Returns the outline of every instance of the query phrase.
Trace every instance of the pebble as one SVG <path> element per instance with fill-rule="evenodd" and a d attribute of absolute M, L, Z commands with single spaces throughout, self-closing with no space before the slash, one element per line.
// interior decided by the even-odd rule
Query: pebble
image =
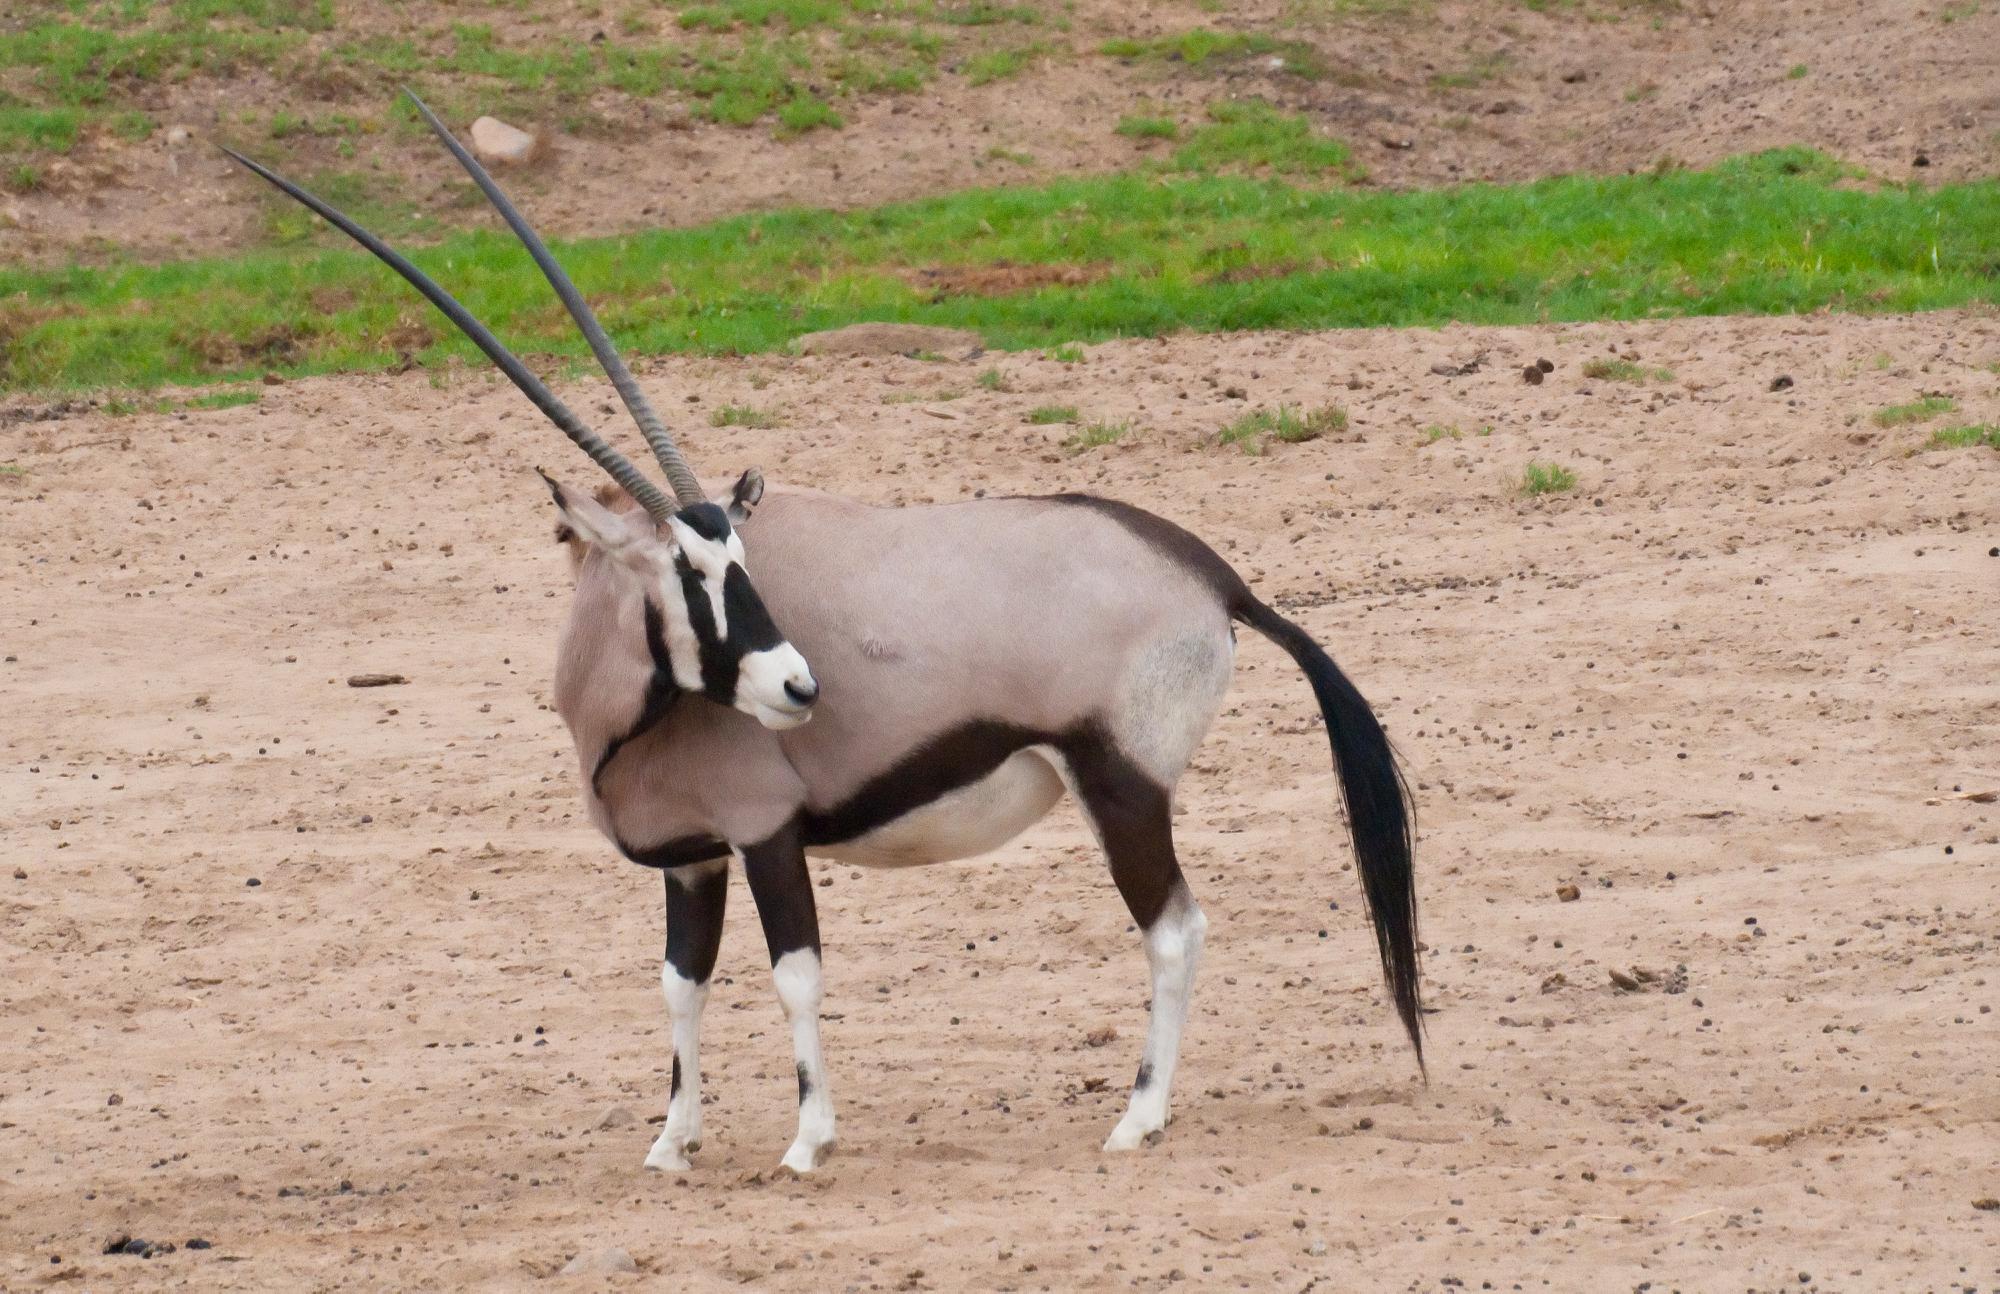
<path fill-rule="evenodd" d="M 633 1258 L 624 1249 L 614 1247 L 577 1254 L 561 1269 L 562 1276 L 625 1273 L 636 1273 L 639 1269 Z"/>
<path fill-rule="evenodd" d="M 483 161 L 500 164 L 515 164 L 530 160 L 536 149 L 538 141 L 535 135 L 490 116 L 482 116 L 474 121 L 470 129 L 471 151 Z"/>
<path fill-rule="evenodd" d="M 1556 895 L 1561 902 L 1576 902 L 1580 897 L 1580 892 L 1577 885 L 1566 883 L 1557 887 Z"/>

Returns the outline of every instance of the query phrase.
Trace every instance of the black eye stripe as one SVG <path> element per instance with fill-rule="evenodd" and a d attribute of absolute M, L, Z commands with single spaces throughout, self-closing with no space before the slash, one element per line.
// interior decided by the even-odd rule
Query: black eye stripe
<path fill-rule="evenodd" d="M 682 572 L 681 587 L 690 625 L 696 639 L 704 695 L 720 703 L 729 705 L 734 698 L 740 651 L 720 638 L 711 603 L 700 575 L 690 570 Z"/>
<path fill-rule="evenodd" d="M 782 645 L 784 639 L 741 565 L 732 562 L 725 572 L 723 588 L 723 603 L 732 643 L 740 652 L 763 651 Z"/>

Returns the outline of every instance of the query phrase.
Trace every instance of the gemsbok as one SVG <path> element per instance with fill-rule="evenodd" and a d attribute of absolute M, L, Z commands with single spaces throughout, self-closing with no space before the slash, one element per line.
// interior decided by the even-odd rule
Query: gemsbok
<path fill-rule="evenodd" d="M 668 1116 L 645 1166 L 679 1171 L 702 1140 L 699 1025 L 722 930 L 730 857 L 740 860 L 766 937 L 778 997 L 792 1032 L 799 1089 L 799 1129 L 782 1165 L 810 1172 L 836 1140 L 820 1038 L 821 941 L 807 855 L 890 868 L 968 858 L 998 848 L 1038 821 L 1067 790 L 1079 803 L 1142 937 L 1152 979 L 1149 1026 L 1129 1103 L 1104 1148 L 1130 1151 L 1161 1132 L 1207 922 L 1175 860 L 1172 792 L 1228 690 L 1239 622 L 1279 644 L 1306 674 L 1323 715 L 1387 988 L 1422 1066 L 1412 833 L 1406 791 L 1389 742 L 1363 697 L 1306 631 L 1262 603 L 1223 559 L 1189 532 L 1129 504 L 1083 495 L 993 498 L 922 507 L 878 507 L 805 489 L 767 489 L 754 468 L 713 499 L 704 492 L 581 295 L 493 179 L 421 102 L 417 109 L 520 238 L 577 323 L 665 471 L 673 501 L 588 427 L 458 302 L 406 259 L 324 202 L 234 151 L 231 157 L 341 229 L 423 293 L 622 488 L 602 498 L 547 480 L 572 557 L 576 593 L 555 665 L 555 703 L 573 738 L 590 818 L 627 859 L 662 871 L 666 895 L 664 986 L 674 1045 Z"/>

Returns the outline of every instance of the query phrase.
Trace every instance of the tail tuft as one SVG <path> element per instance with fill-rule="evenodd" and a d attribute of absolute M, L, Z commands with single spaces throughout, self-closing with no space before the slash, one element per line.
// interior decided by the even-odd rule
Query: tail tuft
<path fill-rule="evenodd" d="M 1412 820 L 1407 787 L 1387 737 L 1365 699 L 1322 648 L 1300 627 L 1246 593 L 1231 615 L 1272 640 L 1289 653 L 1309 679 L 1324 718 L 1346 810 L 1367 909 L 1374 928 L 1387 988 L 1423 1068 L 1423 1053 Z"/>

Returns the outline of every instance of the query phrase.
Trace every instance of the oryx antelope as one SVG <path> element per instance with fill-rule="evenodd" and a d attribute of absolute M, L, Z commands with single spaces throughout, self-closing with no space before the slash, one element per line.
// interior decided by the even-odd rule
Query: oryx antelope
<path fill-rule="evenodd" d="M 674 1046 L 668 1117 L 646 1166 L 681 1170 L 702 1140 L 698 1029 L 722 930 L 729 858 L 740 860 L 762 924 L 796 1055 L 800 1126 L 783 1165 L 808 1172 L 834 1143 L 835 1121 L 820 1044 L 821 944 L 807 855 L 892 867 L 967 858 L 1003 845 L 1039 820 L 1068 790 L 1093 828 L 1142 938 L 1151 973 L 1150 1023 L 1128 1107 L 1104 1148 L 1128 1151 L 1162 1130 L 1206 921 L 1176 861 L 1170 820 L 1173 790 L 1231 682 L 1236 622 L 1279 644 L 1305 672 L 1324 717 L 1387 985 L 1421 1064 L 1415 903 L 1406 794 L 1388 741 L 1362 696 L 1306 632 L 1259 601 L 1224 560 L 1192 534 L 1133 506 L 1079 494 L 884 509 L 809 490 L 766 489 L 753 469 L 715 500 L 704 493 L 580 294 L 491 178 L 422 104 L 419 110 L 524 243 L 577 322 L 659 460 L 676 497 L 671 500 L 577 418 L 488 331 L 424 273 L 337 211 L 256 163 L 230 155 L 359 241 L 433 302 L 623 488 L 605 500 L 548 480 L 574 560 L 575 600 L 559 649 L 554 696 L 573 738 L 591 819 L 627 859 L 662 870 L 666 894 L 665 989 Z"/>

